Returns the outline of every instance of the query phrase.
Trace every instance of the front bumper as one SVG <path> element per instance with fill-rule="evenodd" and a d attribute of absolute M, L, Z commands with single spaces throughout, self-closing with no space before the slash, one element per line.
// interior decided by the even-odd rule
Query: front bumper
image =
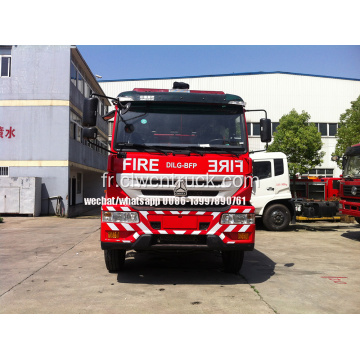
<path fill-rule="evenodd" d="M 172 211 L 168 210 L 156 211 L 138 211 L 140 223 L 101 222 L 101 245 L 102 249 L 133 249 L 137 250 L 156 249 L 200 249 L 223 250 L 229 249 L 248 250 L 254 250 L 255 234 L 255 224 L 220 224 L 221 215 L 225 213 L 254 213 L 254 207 L 250 206 L 241 206 L 237 207 L 233 206 L 228 210 L 224 212 L 196 211 Z M 110 207 L 103 205 L 103 211 L 136 211 L 129 207 L 120 207 L 114 206 Z M 111 238 L 115 231 L 117 235 L 116 238 Z"/>
<path fill-rule="evenodd" d="M 130 243 L 118 242 L 101 242 L 101 246 L 102 250 L 114 249 L 137 250 L 188 250 L 217 250 L 221 251 L 232 250 L 237 250 L 250 251 L 254 249 L 254 243 L 224 243 L 218 235 L 205 235 L 205 241 L 200 241 L 196 242 L 196 240 L 190 241 L 176 239 L 176 235 L 173 237 L 176 242 L 170 243 L 162 243 L 159 236 L 143 234 L 134 242 Z"/>
<path fill-rule="evenodd" d="M 360 203 L 341 200 L 340 203 L 342 208 L 339 210 L 342 214 L 356 217 L 360 217 Z"/>

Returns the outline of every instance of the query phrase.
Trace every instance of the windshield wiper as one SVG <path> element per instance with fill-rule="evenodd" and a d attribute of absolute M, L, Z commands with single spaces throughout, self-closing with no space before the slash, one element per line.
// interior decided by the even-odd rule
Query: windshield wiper
<path fill-rule="evenodd" d="M 130 143 L 117 143 L 117 146 L 120 147 L 119 153 L 120 152 L 121 152 L 124 146 L 125 147 L 132 147 L 136 149 L 143 149 L 143 150 L 147 149 L 151 149 L 157 151 L 166 155 L 168 154 L 167 152 L 163 150 L 158 146 L 152 146 L 144 144 Z"/>
<path fill-rule="evenodd" d="M 224 152 L 238 156 L 242 153 L 241 152 L 245 151 L 246 149 L 242 147 L 239 147 L 235 149 L 230 149 L 225 146 L 221 147 L 215 146 L 212 146 L 208 147 L 204 147 L 203 149 L 209 150 L 224 151 Z"/>
<path fill-rule="evenodd" d="M 188 147 L 188 146 L 183 149 L 185 150 L 189 150 L 189 156 L 191 152 L 194 153 L 198 154 L 202 156 L 204 155 L 204 153 L 198 150 L 204 150 L 201 148 L 192 146 Z"/>
<path fill-rule="evenodd" d="M 343 178 L 346 180 L 350 180 L 351 181 L 355 179 L 350 175 L 347 175 Z"/>

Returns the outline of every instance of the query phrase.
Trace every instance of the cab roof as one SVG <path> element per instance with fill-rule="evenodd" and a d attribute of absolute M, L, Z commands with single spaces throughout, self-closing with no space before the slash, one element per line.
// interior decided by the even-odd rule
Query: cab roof
<path fill-rule="evenodd" d="M 347 148 L 345 152 L 345 156 L 360 155 L 360 144 L 355 144 L 357 145 L 352 145 L 352 146 Z"/>
<path fill-rule="evenodd" d="M 201 104 L 199 103 L 210 104 L 229 104 L 245 106 L 246 105 L 242 98 L 239 96 L 231 94 L 226 94 L 220 91 L 205 91 L 182 89 L 143 89 L 137 88 L 132 91 L 121 92 L 118 96 L 120 102 L 127 102 L 131 101 L 138 102 L 146 101 L 157 102 L 171 102 L 194 103 Z"/>
<path fill-rule="evenodd" d="M 255 160 L 264 159 L 269 159 L 280 158 L 285 159 L 287 158 L 285 154 L 281 152 L 259 152 L 261 151 L 254 153 L 250 153 L 250 157 Z"/>

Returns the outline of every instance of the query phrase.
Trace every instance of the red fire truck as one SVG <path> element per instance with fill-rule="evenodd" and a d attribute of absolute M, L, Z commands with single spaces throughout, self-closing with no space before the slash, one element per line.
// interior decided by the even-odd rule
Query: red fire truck
<path fill-rule="evenodd" d="M 245 251 L 254 250 L 255 222 L 254 208 L 250 203 L 252 187 L 252 163 L 249 154 L 245 114 L 245 103 L 241 97 L 218 91 L 190 91 L 188 84 L 175 82 L 173 89 L 137 89 L 120 93 L 117 98 L 112 98 L 115 110 L 104 116 L 104 120 L 114 117 L 114 123 L 111 146 L 111 153 L 108 158 L 105 202 L 102 206 L 101 227 L 101 246 L 104 251 L 106 267 L 111 272 L 118 272 L 123 268 L 126 250 L 142 250 L 171 249 L 176 250 L 205 249 L 221 251 L 225 270 L 237 273 L 241 268 Z M 91 98 L 85 99 L 83 113 L 84 138 L 96 139 L 96 120 L 97 98 L 94 93 Z M 262 141 L 269 142 L 271 121 L 266 117 L 260 120 Z"/>
<path fill-rule="evenodd" d="M 322 201 L 325 200 L 325 201 L 338 200 L 339 196 L 339 186 L 340 178 L 326 177 L 314 177 L 310 176 L 306 178 L 295 179 L 295 185 L 296 193 L 294 193 L 294 189 L 293 180 L 291 186 L 295 198 L 302 198 Z"/>
<path fill-rule="evenodd" d="M 341 213 L 347 215 L 354 216 L 357 222 L 360 223 L 360 144 L 356 144 L 346 149 L 343 159 L 343 174 L 342 178 L 340 182 L 340 209 Z"/>

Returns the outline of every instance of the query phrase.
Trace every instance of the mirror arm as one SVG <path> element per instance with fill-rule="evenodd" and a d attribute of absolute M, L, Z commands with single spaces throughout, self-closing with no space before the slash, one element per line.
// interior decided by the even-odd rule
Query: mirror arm
<path fill-rule="evenodd" d="M 262 111 L 265 113 L 265 117 L 267 120 L 267 114 L 266 110 L 262 109 L 251 109 L 253 110 L 244 109 L 246 113 L 247 112 L 255 112 Z"/>
<path fill-rule="evenodd" d="M 114 151 L 108 150 L 108 149 L 94 143 L 89 140 L 87 140 L 88 142 L 89 143 L 99 148 L 103 149 L 112 154 L 113 154 L 117 155 L 118 153 L 116 152 L 112 152 Z"/>
<path fill-rule="evenodd" d="M 119 102 L 120 101 L 116 98 L 111 97 L 95 93 L 92 93 L 91 91 L 90 97 L 94 97 L 95 96 L 109 99 L 113 100 L 114 105 L 115 103 L 118 104 Z"/>

